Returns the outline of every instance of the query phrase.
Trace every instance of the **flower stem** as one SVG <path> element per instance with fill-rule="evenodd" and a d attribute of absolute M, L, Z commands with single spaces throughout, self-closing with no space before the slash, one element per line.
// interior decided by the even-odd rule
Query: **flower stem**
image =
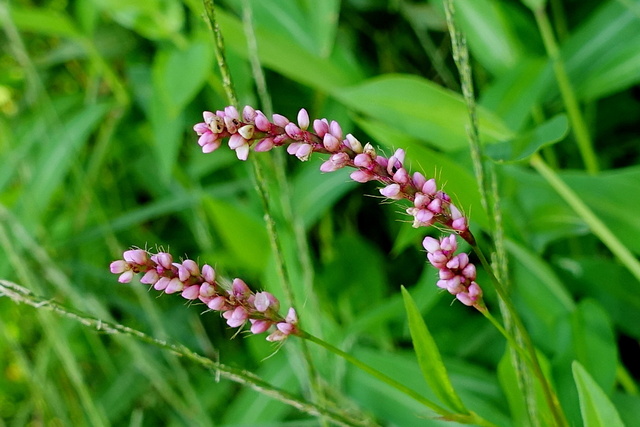
<path fill-rule="evenodd" d="M 124 335 L 151 344 L 164 350 L 172 352 L 187 359 L 219 376 L 251 388 L 265 395 L 296 408 L 303 412 L 314 415 L 320 415 L 326 417 L 338 425 L 345 426 L 372 426 L 371 420 L 355 419 L 331 409 L 308 402 L 275 387 L 253 374 L 247 371 L 227 366 L 192 351 L 185 347 L 154 338 L 136 329 L 87 316 L 86 314 L 72 311 L 65 307 L 52 301 L 41 298 L 32 294 L 29 290 L 9 281 L 0 280 L 0 296 L 7 296 L 15 302 L 29 305 L 36 308 L 51 311 L 102 333 L 113 335 Z"/>
<path fill-rule="evenodd" d="M 516 351 L 520 352 L 524 351 L 529 356 L 524 358 L 530 365 L 534 375 L 538 380 L 542 388 L 545 399 L 555 421 L 557 426 L 569 426 L 557 397 L 552 388 L 549 382 L 545 376 L 539 363 L 534 345 L 515 308 L 505 289 L 494 273 L 493 269 L 480 249 L 477 244 L 472 244 L 472 248 L 480 260 L 485 270 L 493 283 L 497 293 L 511 317 L 515 328 L 520 332 L 524 345 L 524 349 L 521 349 L 515 342 L 513 338 L 507 338 L 510 345 L 515 345 Z M 506 331 L 501 326 L 497 329 L 503 334 L 506 334 Z M 498 325 L 495 319 L 488 318 L 492 324 Z"/>
<path fill-rule="evenodd" d="M 549 184 L 581 218 L 585 221 L 592 231 L 601 241 L 621 262 L 633 275 L 636 279 L 640 281 L 640 263 L 628 249 L 611 231 L 601 219 L 596 216 L 593 212 L 567 184 L 560 178 L 556 172 L 547 165 L 539 154 L 536 154 L 531 158 L 530 163 L 537 171 Z"/>
<path fill-rule="evenodd" d="M 474 425 L 490 427 L 495 425 L 471 411 L 469 414 L 460 414 L 452 413 L 403 384 L 361 361 L 348 353 L 343 351 L 329 343 L 301 330 L 298 336 L 303 339 L 308 340 L 339 356 L 358 368 L 381 381 L 387 384 L 437 413 L 445 420 Z"/>
<path fill-rule="evenodd" d="M 596 174 L 599 169 L 597 158 L 593 148 L 593 144 L 582 113 L 580 109 L 576 94 L 569 80 L 549 19 L 544 6 L 542 6 L 533 10 L 538 27 L 544 43 L 547 54 L 551 61 L 558 86 L 570 120 L 574 136 L 578 145 L 579 150 L 587 171 L 591 174 Z"/>

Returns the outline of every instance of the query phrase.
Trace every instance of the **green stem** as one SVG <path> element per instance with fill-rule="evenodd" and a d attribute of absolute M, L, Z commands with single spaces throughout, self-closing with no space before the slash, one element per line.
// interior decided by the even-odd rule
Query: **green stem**
<path fill-rule="evenodd" d="M 468 414 L 460 414 L 452 413 L 403 384 L 361 361 L 348 353 L 343 351 L 329 343 L 304 331 L 300 331 L 298 336 L 303 339 L 308 340 L 339 356 L 348 362 L 377 379 L 387 384 L 437 413 L 444 419 L 450 421 L 488 427 L 495 425 L 472 412 Z"/>
<path fill-rule="evenodd" d="M 204 7 L 208 18 L 208 21 L 213 32 L 215 44 L 215 53 L 222 77 L 223 85 L 226 94 L 231 104 L 237 107 L 239 103 L 236 94 L 231 76 L 231 74 L 224 56 L 224 40 L 215 16 L 215 8 L 213 0 L 203 0 Z"/>
<path fill-rule="evenodd" d="M 596 155 L 593 148 L 593 144 L 583 116 L 574 90 L 571 85 L 547 14 L 544 7 L 540 7 L 534 10 L 534 15 L 548 55 L 551 61 L 556 79 L 572 128 L 581 156 L 587 171 L 591 174 L 596 174 L 599 169 Z"/>
<path fill-rule="evenodd" d="M 514 306 L 505 289 L 495 275 L 490 264 L 476 243 L 474 242 L 471 246 L 476 254 L 495 287 L 496 291 L 503 302 L 512 319 L 515 328 L 519 330 L 525 347 L 524 350 L 528 356 L 524 360 L 529 362 L 535 376 L 541 385 L 548 406 L 551 411 L 557 426 L 568 426 L 568 424 L 556 395 L 544 374 L 538 360 L 535 348 L 532 341 L 516 311 Z M 518 352 L 519 346 L 514 341 L 510 339 L 509 343 L 516 346 L 515 348 Z M 503 333 L 504 328 L 498 328 L 501 333 Z"/>
<path fill-rule="evenodd" d="M 640 282 L 640 263 L 635 257 L 627 248 L 593 212 L 580 198 L 544 161 L 537 153 L 531 158 L 530 163 L 550 185 L 581 218 L 585 221 L 592 231 L 601 241 L 621 262 L 633 275 Z"/>
<path fill-rule="evenodd" d="M 0 296 L 8 297 L 17 303 L 23 303 L 39 309 L 51 311 L 105 334 L 116 335 L 124 335 L 153 345 L 181 356 L 210 371 L 215 375 L 219 376 L 251 388 L 267 396 L 280 401 L 308 414 L 325 416 L 337 425 L 346 426 L 372 426 L 370 420 L 355 419 L 331 409 L 308 402 L 275 387 L 253 374 L 247 371 L 227 366 L 196 353 L 181 345 L 172 344 L 165 341 L 156 339 L 138 330 L 87 316 L 83 313 L 74 312 L 61 305 L 34 295 L 28 290 L 12 282 L 0 280 Z"/>

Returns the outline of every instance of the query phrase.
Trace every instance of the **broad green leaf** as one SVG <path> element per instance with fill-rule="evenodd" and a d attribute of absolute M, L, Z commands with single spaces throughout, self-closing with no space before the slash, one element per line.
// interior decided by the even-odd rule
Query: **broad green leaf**
<path fill-rule="evenodd" d="M 478 60 L 484 67 L 497 76 L 511 69 L 520 62 L 525 52 L 525 47 L 520 41 L 513 26 L 513 22 L 501 2 L 494 0 L 455 0 L 456 17 L 464 33 L 474 58 Z"/>
<path fill-rule="evenodd" d="M 546 62 L 542 59 L 525 59 L 509 71 L 502 74 L 486 85 L 480 95 L 479 104 L 501 117 L 510 129 L 519 130 L 529 122 L 531 116 L 531 112 L 535 105 L 539 103 L 542 96 L 542 90 L 547 83 L 543 72 Z"/>
<path fill-rule="evenodd" d="M 354 110 L 421 140 L 426 141 L 445 151 L 455 151 L 467 146 L 467 131 L 468 115 L 465 103 L 460 95 L 420 77 L 405 75 L 385 75 L 367 80 L 358 85 L 343 89 L 334 93 L 335 97 Z M 484 143 L 510 139 L 513 135 L 497 116 L 479 107 L 478 113 L 480 136 Z"/>
<path fill-rule="evenodd" d="M 112 17 L 114 21 L 125 27 L 134 30 L 144 37 L 153 40 L 169 39 L 175 42 L 179 40 L 182 35 L 177 36 L 184 22 L 184 9 L 180 2 L 168 0 L 92 0 L 99 8 Z"/>
<path fill-rule="evenodd" d="M 465 407 L 450 381 L 447 371 L 437 346 L 430 333 L 415 303 L 406 288 L 402 287 L 402 292 L 413 344 L 422 374 L 427 383 L 439 399 L 447 406 L 458 413 L 469 413 Z"/>
<path fill-rule="evenodd" d="M 183 48 L 171 47 L 160 51 L 154 59 L 153 72 L 153 79 L 154 89 L 167 112 L 167 116 L 172 118 L 178 115 L 200 90 L 204 84 L 207 77 L 211 70 L 213 59 L 213 49 L 208 40 L 207 42 L 195 40 Z"/>
<path fill-rule="evenodd" d="M 569 124 L 566 116 L 562 114 L 551 119 L 530 131 L 519 135 L 511 141 L 507 141 L 487 146 L 485 152 L 490 158 L 498 163 L 508 163 L 522 161 L 527 159 L 544 147 L 561 141 L 567 134 L 569 130 Z"/>
<path fill-rule="evenodd" d="M 346 168 L 329 173 L 322 173 L 319 169 L 320 164 L 324 161 L 326 156 L 320 159 L 320 156 L 314 156 L 305 168 L 301 168 L 299 174 L 294 177 L 292 188 L 292 202 L 295 214 L 301 217 L 306 228 L 311 227 L 329 209 L 341 198 L 348 192 L 359 186 L 357 182 L 350 180 L 349 175 L 352 171 Z"/>
<path fill-rule="evenodd" d="M 258 42 L 258 53 L 262 65 L 306 86 L 328 92 L 353 84 L 363 78 L 363 73 L 351 56 L 352 54 L 337 46 L 329 58 L 321 58 L 317 52 L 310 51 L 296 43 L 292 43 L 292 34 L 283 35 L 273 31 L 273 22 L 257 23 L 255 31 Z M 224 34 L 226 47 L 246 58 L 248 57 L 247 42 L 242 24 L 237 18 L 222 10 L 218 9 L 215 15 Z"/>
<path fill-rule="evenodd" d="M 638 18 L 640 8 L 637 1 L 624 2 L 609 0 L 601 5 L 571 36 L 562 47 L 562 55 L 566 62 L 567 71 L 578 95 L 585 99 L 591 99 L 620 90 L 640 81 L 640 69 L 631 67 L 638 62 L 637 56 L 640 49 L 640 31 L 638 31 Z M 556 96 L 558 90 L 554 87 L 550 86 L 549 96 Z M 593 92 L 586 91 L 589 87 Z"/>
<path fill-rule="evenodd" d="M 205 198 L 203 201 L 206 212 L 223 241 L 225 247 L 231 252 L 244 268 L 249 269 L 256 273 L 260 272 L 264 268 L 271 251 L 264 223 L 260 217 L 252 215 L 240 206 L 224 201 L 212 198 Z"/>
<path fill-rule="evenodd" d="M 49 9 L 24 8 L 18 7 L 12 4 L 9 8 L 10 17 L 18 28 L 23 31 L 31 32 L 51 36 L 74 37 L 80 36 L 79 32 L 72 20 L 65 14 Z M 0 13 L 2 13 L 1 9 L 5 8 L 5 4 L 0 4 Z M 2 21 L 0 19 L 0 26 Z"/>
<path fill-rule="evenodd" d="M 572 370 L 579 396 L 581 413 L 585 427 L 625 427 L 615 407 L 611 402 L 608 397 L 579 362 L 574 361 L 572 365 Z"/>
<path fill-rule="evenodd" d="M 33 175 L 28 184 L 22 200 L 23 205 L 31 215 L 38 217 L 45 211 L 56 191 L 64 190 L 63 179 L 69 172 L 78 158 L 78 151 L 89 141 L 89 137 L 100 124 L 101 120 L 109 110 L 111 104 L 95 104 L 84 107 L 72 115 L 65 124 L 52 132 L 47 144 L 42 144 L 37 161 L 34 165 Z"/>

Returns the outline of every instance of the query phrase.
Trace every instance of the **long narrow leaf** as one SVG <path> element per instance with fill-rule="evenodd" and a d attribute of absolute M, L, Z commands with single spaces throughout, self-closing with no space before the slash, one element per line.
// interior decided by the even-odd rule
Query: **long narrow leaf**
<path fill-rule="evenodd" d="M 467 413 L 469 412 L 465 407 L 450 381 L 447 371 L 437 346 L 426 325 L 414 301 L 408 291 L 402 286 L 402 292 L 408 319 L 409 326 L 414 347 L 420 368 L 427 383 L 439 399 L 448 407 L 460 413 Z"/>

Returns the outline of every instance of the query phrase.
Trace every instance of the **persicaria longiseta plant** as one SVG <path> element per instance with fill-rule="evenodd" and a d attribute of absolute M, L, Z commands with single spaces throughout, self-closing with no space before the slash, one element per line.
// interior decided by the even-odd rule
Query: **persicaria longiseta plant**
<path fill-rule="evenodd" d="M 220 148 L 224 139 L 240 160 L 246 160 L 251 149 L 256 152 L 269 151 L 275 147 L 286 146 L 287 152 L 305 162 L 314 153 L 330 154 L 320 168 L 324 172 L 331 172 L 346 167 L 355 169 L 350 176 L 353 180 L 362 183 L 378 180 L 383 186 L 379 191 L 384 197 L 394 200 L 407 199 L 413 204 L 405 211 L 413 217 L 413 227 L 444 226 L 453 232 L 439 240 L 429 236 L 422 240 L 429 262 L 440 271 L 437 286 L 449 292 L 465 305 L 485 310 L 481 288 L 476 282 L 476 268 L 466 253 L 457 253 L 457 235 L 473 244 L 475 240 L 468 226 L 468 220 L 446 192 L 439 190 L 435 178 L 428 178 L 419 172 L 410 173 L 405 166 L 405 151 L 398 148 L 389 158 L 382 155 L 369 143 L 363 144 L 351 134 L 344 135 L 341 126 L 335 121 L 315 119 L 312 126 L 306 109 L 299 110 L 296 124 L 284 116 L 275 113 L 270 121 L 265 114 L 249 106 L 245 106 L 241 113 L 232 105 L 215 113 L 208 111 L 203 112 L 204 121 L 196 124 L 193 129 L 199 136 L 198 142 L 204 153 L 210 153 Z M 178 293 L 187 300 L 199 300 L 211 310 L 221 312 L 230 327 L 241 327 L 248 322 L 252 333 L 259 334 L 267 331 L 273 326 L 275 330 L 266 338 L 270 341 L 281 341 L 289 335 L 298 333 L 296 311 L 291 307 L 285 317 L 278 313 L 279 301 L 269 292 L 252 292 L 242 279 L 234 279 L 231 286 L 223 286 L 217 281 L 214 269 L 207 263 L 200 268 L 196 262 L 188 259 L 175 263 L 171 254 L 163 252 L 153 254 L 141 249 L 124 251 L 123 259 L 115 261 L 110 266 L 111 272 L 119 275 L 119 282 L 130 282 L 136 272 L 142 274 L 141 283 L 152 285 L 154 289 L 169 294 Z"/>

